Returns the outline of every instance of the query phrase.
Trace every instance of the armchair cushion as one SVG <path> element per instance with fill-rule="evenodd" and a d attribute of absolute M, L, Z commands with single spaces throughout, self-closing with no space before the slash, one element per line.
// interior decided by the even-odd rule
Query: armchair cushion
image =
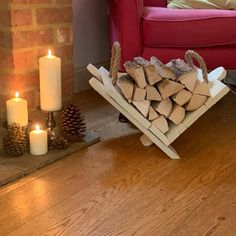
<path fill-rule="evenodd" d="M 224 10 L 213 10 L 173 9 L 154 7 L 146 7 L 145 10 L 143 20 L 143 46 L 156 48 L 159 47 L 173 47 L 196 48 L 218 46 L 229 46 L 236 45 L 236 26 L 236 11 Z"/>
<path fill-rule="evenodd" d="M 166 7 L 167 5 L 167 0 L 144 0 L 144 6 L 151 6 Z"/>

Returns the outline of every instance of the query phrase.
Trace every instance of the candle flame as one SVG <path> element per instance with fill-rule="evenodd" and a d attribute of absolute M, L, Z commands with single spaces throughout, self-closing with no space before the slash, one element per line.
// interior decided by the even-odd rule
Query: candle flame
<path fill-rule="evenodd" d="M 40 130 L 40 127 L 37 123 L 36 128 L 36 130 Z"/>
<path fill-rule="evenodd" d="M 16 92 L 15 95 L 16 98 L 19 98 L 19 92 Z"/>
<path fill-rule="evenodd" d="M 52 52 L 49 48 L 48 52 L 48 56 L 52 56 Z"/>

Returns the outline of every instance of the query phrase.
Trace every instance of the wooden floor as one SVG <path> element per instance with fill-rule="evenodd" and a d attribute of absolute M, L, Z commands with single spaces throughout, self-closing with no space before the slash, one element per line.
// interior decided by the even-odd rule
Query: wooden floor
<path fill-rule="evenodd" d="M 89 126 L 101 133 L 104 140 L 97 144 L 81 151 L 49 166 L 27 177 L 0 189 L 0 235 L 32 236 L 37 235 L 57 235 L 74 236 L 93 235 L 99 236 L 112 235 L 131 235 L 164 236 L 168 235 L 179 236 L 196 236 L 201 235 L 236 236 L 236 108 L 236 96 L 228 95 L 179 138 L 173 145 L 182 157 L 181 161 L 171 161 L 155 146 L 144 148 L 139 141 L 139 135 L 134 128 L 119 124 L 116 120 L 117 112 L 93 94 L 96 109 L 83 97 L 77 98 L 86 117 L 91 122 Z M 121 127 L 121 131 L 116 130 Z"/>

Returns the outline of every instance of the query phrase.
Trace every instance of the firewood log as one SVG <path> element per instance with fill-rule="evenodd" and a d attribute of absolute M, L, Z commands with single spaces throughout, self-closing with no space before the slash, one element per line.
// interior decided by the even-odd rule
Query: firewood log
<path fill-rule="evenodd" d="M 139 64 L 139 65 L 143 66 L 144 70 L 145 70 L 146 78 L 147 82 L 151 85 L 153 85 L 162 80 L 161 76 L 159 75 L 155 66 L 155 65 L 152 64 L 148 61 L 141 57 L 138 57 L 134 58 L 135 63 Z"/>
<path fill-rule="evenodd" d="M 177 104 L 175 104 L 173 110 L 171 114 L 168 118 L 170 120 L 175 124 L 178 125 L 184 120 L 185 116 L 185 109 Z"/>
<path fill-rule="evenodd" d="M 199 108 L 206 102 L 207 98 L 207 96 L 200 95 L 196 94 L 193 94 L 193 95 L 189 102 L 185 105 L 185 109 L 188 111 L 193 111 Z"/>
<path fill-rule="evenodd" d="M 117 85 L 120 89 L 122 92 L 124 96 L 128 101 L 130 103 L 131 103 L 133 95 L 134 89 L 134 84 L 132 80 L 128 75 L 124 75 L 124 76 L 119 77 L 116 84 L 117 84 Z"/>
<path fill-rule="evenodd" d="M 159 91 L 163 99 L 169 98 L 171 96 L 177 93 L 182 90 L 185 86 L 179 83 L 166 79 L 164 80 L 163 80 L 159 83 L 157 85 Z"/>
<path fill-rule="evenodd" d="M 149 108 L 148 120 L 152 121 L 158 118 L 159 116 L 159 115 L 151 105 Z"/>
<path fill-rule="evenodd" d="M 177 79 L 175 74 L 165 65 L 158 59 L 155 57 L 151 57 L 150 63 L 154 65 L 155 65 L 156 68 L 159 75 L 163 78 L 175 80 Z"/>
<path fill-rule="evenodd" d="M 140 112 L 144 117 L 147 117 L 149 112 L 149 109 L 151 102 L 147 100 L 143 101 L 134 101 L 132 102 L 133 104 Z"/>
<path fill-rule="evenodd" d="M 196 94 L 208 96 L 211 96 L 210 91 L 210 84 L 208 83 L 202 79 L 198 79 L 195 86 L 193 93 Z"/>
<path fill-rule="evenodd" d="M 153 86 L 149 85 L 147 85 L 145 89 L 146 89 L 147 94 L 146 99 L 148 100 L 161 101 L 162 99 L 161 95 L 160 94 L 157 89 Z"/>
<path fill-rule="evenodd" d="M 133 99 L 131 100 L 136 101 L 144 101 L 146 96 L 146 90 L 144 89 L 138 88 L 140 87 L 135 86 L 134 88 Z"/>
<path fill-rule="evenodd" d="M 153 104 L 152 104 L 154 109 L 159 113 L 163 115 L 168 118 L 169 117 L 171 113 L 173 108 L 173 104 L 171 100 L 168 98 L 160 102 L 153 102 Z"/>
<path fill-rule="evenodd" d="M 176 94 L 172 96 L 173 101 L 179 105 L 182 106 L 188 102 L 191 98 L 192 97 L 192 93 L 189 91 L 185 89 L 182 90 Z"/>
<path fill-rule="evenodd" d="M 158 117 L 156 120 L 152 121 L 152 125 L 154 126 L 158 129 L 163 133 L 165 134 L 165 133 L 169 131 L 169 128 L 168 123 L 165 117 L 163 115 L 159 117 Z"/>
<path fill-rule="evenodd" d="M 143 134 L 140 138 L 140 140 L 144 147 L 147 147 L 152 145 L 153 144 L 152 140 L 145 135 Z"/>
<path fill-rule="evenodd" d="M 126 69 L 126 71 L 134 80 L 140 89 L 141 88 L 145 88 L 147 84 L 143 67 L 139 65 L 136 64 L 136 63 L 129 61 L 124 64 L 124 65 Z"/>
<path fill-rule="evenodd" d="M 186 61 L 179 59 L 178 59 L 170 61 L 166 66 L 176 75 L 178 81 L 184 85 L 186 86 L 186 88 L 192 92 L 194 90 L 195 86 L 198 76 L 197 71 L 184 62 Z"/>

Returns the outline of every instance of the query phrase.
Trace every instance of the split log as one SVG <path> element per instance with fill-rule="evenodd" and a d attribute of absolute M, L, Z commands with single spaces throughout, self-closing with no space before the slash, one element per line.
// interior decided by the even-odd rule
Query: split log
<path fill-rule="evenodd" d="M 152 120 L 152 125 L 156 127 L 158 129 L 164 134 L 169 131 L 168 121 L 166 119 L 163 115 L 159 117 L 155 120 L 153 122 Z"/>
<path fill-rule="evenodd" d="M 132 102 L 133 104 L 140 112 L 144 117 L 147 117 L 149 112 L 149 109 L 151 102 L 147 100 L 143 101 L 134 101 Z"/>
<path fill-rule="evenodd" d="M 205 81 L 202 79 L 198 79 L 196 83 L 195 89 L 194 89 L 193 93 L 196 94 L 208 96 L 211 96 L 210 89 L 210 84 Z"/>
<path fill-rule="evenodd" d="M 184 62 L 186 61 L 179 59 L 178 59 L 170 61 L 166 66 L 176 75 L 178 81 L 184 85 L 185 85 L 188 90 L 193 91 L 195 87 L 196 82 L 198 77 L 198 74 L 196 70 Z"/>
<path fill-rule="evenodd" d="M 168 119 L 172 121 L 174 124 L 178 125 L 184 120 L 185 116 L 185 109 L 177 104 L 175 104 L 172 112 Z"/>
<path fill-rule="evenodd" d="M 162 80 L 161 76 L 159 75 L 155 66 L 155 65 L 152 64 L 148 61 L 141 57 L 138 57 L 134 58 L 135 63 L 139 64 L 139 65 L 143 66 L 144 70 L 145 70 L 146 78 L 147 82 L 151 85 L 153 85 Z"/>
<path fill-rule="evenodd" d="M 188 102 L 191 98 L 192 97 L 192 93 L 189 91 L 185 89 L 182 90 L 178 93 L 172 96 L 173 101 L 179 105 L 182 106 Z"/>
<path fill-rule="evenodd" d="M 169 117 L 171 113 L 173 108 L 173 104 L 171 100 L 168 98 L 160 102 L 153 102 L 153 108 L 159 113 L 163 115 L 168 118 Z"/>
<path fill-rule="evenodd" d="M 153 144 L 152 140 L 147 137 L 146 135 L 142 135 L 140 138 L 140 140 L 143 145 L 143 146 L 147 147 L 152 145 Z"/>
<path fill-rule="evenodd" d="M 207 98 L 206 96 L 195 94 L 193 94 L 193 95 L 189 102 L 186 104 L 185 109 L 188 111 L 193 111 L 199 108 L 206 102 Z"/>
<path fill-rule="evenodd" d="M 157 89 L 153 86 L 149 85 L 147 85 L 145 89 L 146 89 L 147 94 L 146 98 L 147 100 L 160 101 L 162 100 L 162 98 L 160 94 Z"/>
<path fill-rule="evenodd" d="M 129 61 L 124 64 L 124 65 L 126 69 L 126 71 L 135 81 L 138 86 L 138 87 L 143 88 L 145 88 L 147 84 L 143 67 L 139 65 L 136 64 L 136 63 Z"/>
<path fill-rule="evenodd" d="M 164 80 L 163 80 L 159 83 L 157 85 L 159 92 L 160 92 L 163 99 L 169 98 L 171 96 L 177 93 L 183 89 L 184 89 L 185 86 L 179 83 L 166 79 Z"/>
<path fill-rule="evenodd" d="M 146 96 L 146 90 L 144 89 L 142 89 L 136 86 L 134 86 L 134 88 L 133 99 L 131 100 L 136 101 L 144 101 Z"/>
<path fill-rule="evenodd" d="M 159 116 L 159 115 L 151 105 L 149 108 L 148 120 L 152 121 L 158 118 Z"/>
<path fill-rule="evenodd" d="M 163 78 L 175 80 L 177 79 L 175 74 L 165 65 L 158 59 L 155 57 L 151 57 L 150 63 L 154 65 L 155 65 L 156 68 L 159 75 Z"/>
<path fill-rule="evenodd" d="M 125 97 L 128 101 L 130 103 L 131 103 L 134 91 L 134 84 L 132 80 L 128 75 L 124 75 L 124 76 L 119 77 L 116 84 L 117 84 L 117 85 L 120 89 Z"/>

